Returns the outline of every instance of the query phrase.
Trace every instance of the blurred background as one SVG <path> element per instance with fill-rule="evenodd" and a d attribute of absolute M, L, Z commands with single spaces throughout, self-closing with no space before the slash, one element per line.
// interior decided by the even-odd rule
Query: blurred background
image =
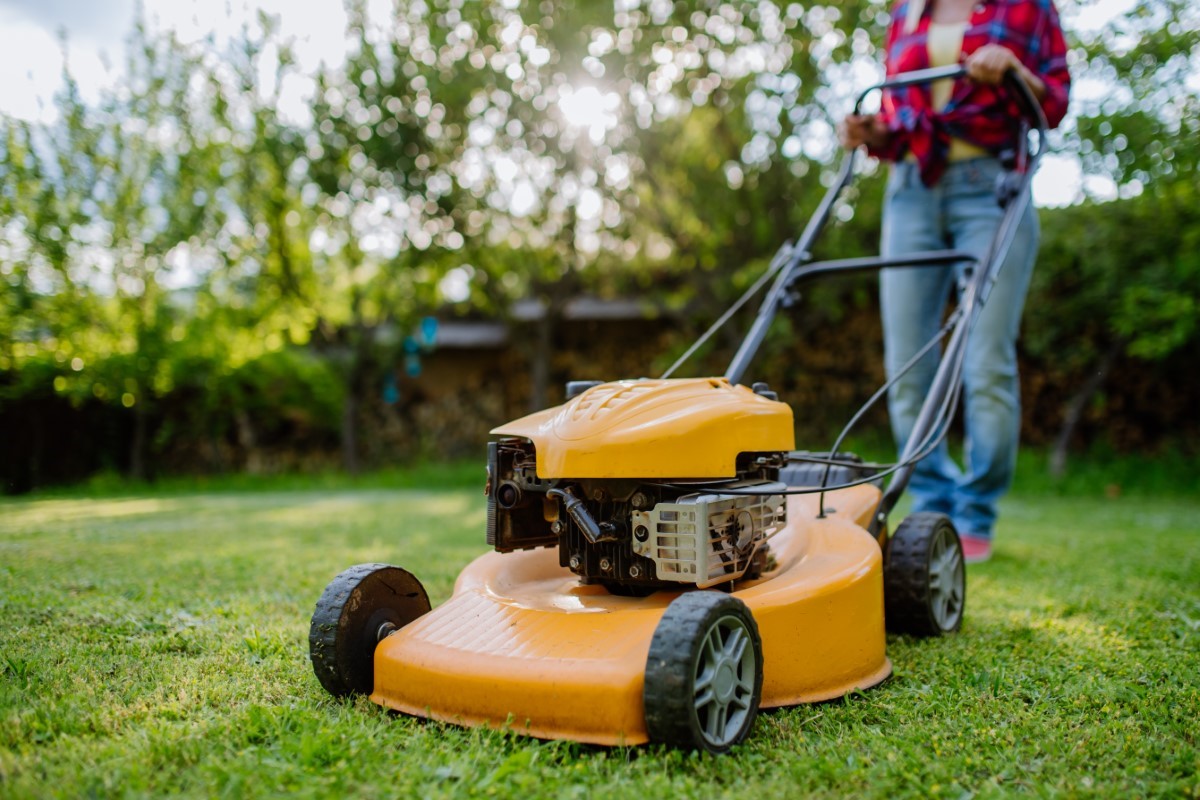
<path fill-rule="evenodd" d="M 508 419 L 562 401 L 565 380 L 658 376 L 763 270 L 778 247 L 802 228 L 837 165 L 834 126 L 862 87 L 878 79 L 888 2 L 865 0 L 828 3 L 735 0 L 251 2 L 0 0 L 0 485 L 9 494 L 91 478 L 361 470 L 434 459 L 483 459 L 488 429 Z M 1073 108 L 1035 185 L 1044 238 L 1022 336 L 1024 437 L 1061 474 L 1074 451 L 1196 455 L 1200 450 L 1200 181 L 1200 8 L 1188 0 L 1058 0 L 1072 48 Z M 852 412 L 883 381 L 874 279 L 860 276 L 813 285 L 799 307 L 777 322 L 747 379 L 767 381 L 794 407 L 801 446 L 825 449 Z M 823 241 L 821 255 L 854 256 L 876 252 L 882 169 L 871 163 Z M 743 316 L 679 373 L 721 374 L 747 325 Z M 865 435 L 887 436 L 884 412 L 867 417 Z"/>

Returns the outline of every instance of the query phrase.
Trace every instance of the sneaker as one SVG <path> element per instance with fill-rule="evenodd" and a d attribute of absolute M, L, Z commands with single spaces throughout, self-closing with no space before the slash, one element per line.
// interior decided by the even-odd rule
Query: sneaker
<path fill-rule="evenodd" d="M 970 564 L 984 562 L 990 559 L 992 552 L 991 538 L 970 534 L 959 534 L 965 563 Z"/>

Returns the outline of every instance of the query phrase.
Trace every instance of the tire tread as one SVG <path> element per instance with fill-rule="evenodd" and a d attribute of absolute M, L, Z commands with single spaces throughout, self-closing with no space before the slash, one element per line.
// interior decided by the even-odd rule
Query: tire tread
<path fill-rule="evenodd" d="M 929 553 L 933 538 L 943 525 L 952 525 L 945 515 L 933 512 L 917 512 L 907 516 L 889 539 L 885 571 L 885 622 L 888 630 L 897 633 L 904 633 L 923 638 L 937 636 L 950 632 L 942 630 L 932 612 L 930 601 Z"/>
<path fill-rule="evenodd" d="M 419 591 L 415 599 L 418 606 L 428 612 L 429 602 L 422 586 L 411 573 L 389 564 L 373 562 L 355 565 L 342 571 L 326 587 L 316 604 L 311 620 L 309 636 L 310 656 L 315 674 L 322 686 L 333 696 L 341 697 L 357 693 L 369 693 L 372 688 L 369 684 L 374 675 L 352 674 L 347 665 L 347 648 L 357 644 L 346 639 L 359 632 L 347 630 L 346 607 L 354 592 L 373 575 L 383 570 L 399 570 L 406 573 L 415 583 Z"/>

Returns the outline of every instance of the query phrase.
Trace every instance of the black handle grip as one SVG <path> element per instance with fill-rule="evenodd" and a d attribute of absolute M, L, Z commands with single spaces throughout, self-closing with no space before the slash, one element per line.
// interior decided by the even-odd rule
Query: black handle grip
<path fill-rule="evenodd" d="M 878 83 L 863 90 L 858 97 L 854 106 L 854 114 L 859 115 L 863 101 L 873 92 L 888 89 L 899 88 L 946 79 L 955 79 L 962 76 L 967 72 L 961 63 L 947 66 L 923 69 L 893 75 Z"/>

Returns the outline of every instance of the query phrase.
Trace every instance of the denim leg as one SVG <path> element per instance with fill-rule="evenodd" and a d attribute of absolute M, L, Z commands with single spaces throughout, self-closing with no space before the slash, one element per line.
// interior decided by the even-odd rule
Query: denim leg
<path fill-rule="evenodd" d="M 934 336 L 941 324 L 944 310 L 955 277 L 952 266 L 929 267 L 884 269 L 880 277 L 885 369 L 889 379 Z M 915 164 L 901 161 L 892 167 L 884 202 L 881 250 L 883 257 L 946 248 L 947 240 L 940 210 L 941 187 L 926 187 L 920 181 Z M 891 386 L 888 393 L 889 416 L 898 451 L 903 451 L 941 359 L 936 347 Z M 953 512 L 953 498 L 962 474 L 949 456 L 944 440 L 934 452 L 917 464 L 908 487 L 915 511 Z"/>
<path fill-rule="evenodd" d="M 964 366 L 965 470 L 955 494 L 952 518 L 959 532 L 990 537 L 996 517 L 996 503 L 1010 485 L 1015 467 L 1020 425 L 1020 405 L 1016 345 L 1022 311 L 1035 260 L 1039 235 L 1036 213 L 1030 203 L 1022 217 L 1014 240 L 992 291 L 968 337 Z M 947 184 L 947 225 L 955 247 L 984 256 L 1002 215 L 990 190 L 996 169 L 990 162 L 966 162 L 973 167 L 964 171 L 963 182 Z"/>

